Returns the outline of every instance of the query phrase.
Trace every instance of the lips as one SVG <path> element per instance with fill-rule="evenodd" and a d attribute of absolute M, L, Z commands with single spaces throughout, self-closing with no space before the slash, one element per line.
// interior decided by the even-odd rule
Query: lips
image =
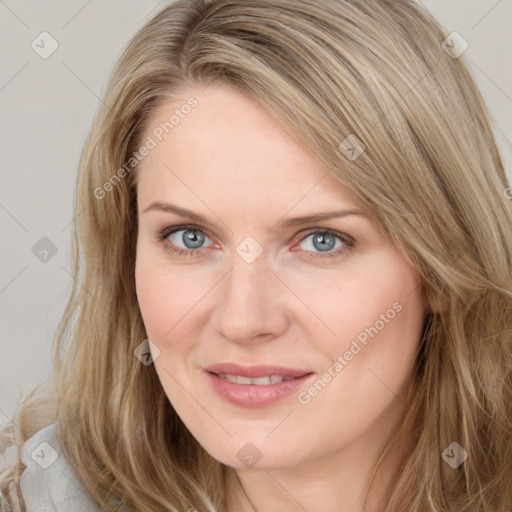
<path fill-rule="evenodd" d="M 280 376 L 287 380 L 287 378 L 299 378 L 311 373 L 311 370 L 269 365 L 247 366 L 242 366 L 235 363 L 220 363 L 209 366 L 203 369 L 209 372 L 221 376 L 228 375 L 253 379 L 276 376 Z"/>
<path fill-rule="evenodd" d="M 203 369 L 208 382 L 214 391 L 222 398 L 235 406 L 249 408 L 260 408 L 269 406 L 297 394 L 302 387 L 315 378 L 313 372 L 302 369 L 278 366 L 270 366 L 264 365 L 247 367 L 232 363 L 220 363 Z"/>

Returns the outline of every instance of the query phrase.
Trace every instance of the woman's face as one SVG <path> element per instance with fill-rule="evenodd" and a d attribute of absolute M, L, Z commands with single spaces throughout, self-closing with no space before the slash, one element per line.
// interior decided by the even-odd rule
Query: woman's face
<path fill-rule="evenodd" d="M 136 286 L 138 299 L 147 334 L 154 346 L 155 367 L 167 397 L 190 432 L 213 457 L 235 468 L 282 468 L 331 457 L 351 448 L 377 446 L 406 408 L 399 399 L 406 391 L 421 336 L 426 309 L 417 272 L 364 214 L 326 215 L 331 212 L 362 210 L 325 169 L 272 120 L 265 110 L 254 101 L 226 87 L 212 86 L 184 91 L 181 98 L 160 108 L 151 118 L 143 139 L 151 149 L 139 164 L 138 201 L 139 227 L 136 264 Z"/>

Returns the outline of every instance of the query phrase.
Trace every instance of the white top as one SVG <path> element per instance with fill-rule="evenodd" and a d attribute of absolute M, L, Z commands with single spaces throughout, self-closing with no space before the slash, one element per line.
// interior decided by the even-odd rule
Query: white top
<path fill-rule="evenodd" d="M 67 461 L 62 453 L 57 437 L 57 423 L 53 423 L 39 431 L 25 442 L 21 449 L 21 457 L 26 467 L 22 474 L 20 481 L 20 486 L 26 506 L 26 512 L 103 512 L 85 492 L 74 475 Z M 4 453 L 0 453 L 0 473 L 5 468 L 14 465 L 18 460 L 18 451 L 16 446 L 10 446 Z M 205 502 L 211 512 L 216 512 L 208 498 L 204 495 Z M 132 512 L 127 507 L 123 507 L 118 512 Z M 13 512 L 19 512 L 16 508 Z M 0 505 L 2 500 L 0 495 Z"/>
<path fill-rule="evenodd" d="M 74 475 L 63 454 L 57 439 L 57 424 L 53 423 L 39 431 L 25 442 L 21 450 L 21 457 L 26 467 L 20 479 L 20 486 L 26 506 L 26 512 L 101 512 L 100 508 L 88 497 Z M 10 446 L 4 454 L 0 454 L 0 471 L 13 462 L 17 461 L 18 453 L 16 446 Z"/>

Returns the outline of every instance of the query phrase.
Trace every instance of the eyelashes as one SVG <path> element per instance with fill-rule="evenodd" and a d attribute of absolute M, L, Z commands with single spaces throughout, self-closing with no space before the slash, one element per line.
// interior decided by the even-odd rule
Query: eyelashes
<path fill-rule="evenodd" d="M 351 237 L 345 234 L 331 229 L 321 228 L 314 228 L 295 236 L 292 241 L 292 251 L 303 252 L 306 257 L 313 258 L 325 258 L 340 257 L 353 248 L 355 244 L 355 240 Z M 158 235 L 157 241 L 163 244 L 166 250 L 172 254 L 178 256 L 192 257 L 202 255 L 211 245 L 215 246 L 214 242 L 199 248 L 189 248 L 177 246 L 168 239 L 172 235 L 182 231 L 185 232 L 195 233 L 201 241 L 211 239 L 206 231 L 194 225 L 180 225 L 176 226 L 169 226 L 163 229 Z M 317 241 L 334 240 L 334 244 L 339 246 L 335 249 L 332 247 L 325 251 L 317 251 L 297 248 L 297 245 L 311 238 L 310 246 L 315 248 L 312 235 L 318 236 Z M 182 239 L 182 235 L 179 240 L 183 243 Z"/>

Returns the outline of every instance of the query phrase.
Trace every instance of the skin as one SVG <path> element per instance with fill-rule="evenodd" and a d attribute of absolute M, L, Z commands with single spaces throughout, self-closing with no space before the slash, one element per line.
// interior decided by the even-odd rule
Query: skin
<path fill-rule="evenodd" d="M 344 209 L 361 209 L 324 168 L 277 124 L 257 102 L 231 88 L 217 85 L 204 89 L 190 88 L 154 113 L 147 125 L 145 138 L 193 95 L 199 103 L 140 163 L 137 189 L 139 225 L 135 274 L 138 300 L 149 339 L 161 350 L 154 364 L 167 397 L 193 436 L 216 459 L 236 470 L 228 482 L 229 512 L 285 510 L 289 511 L 356 512 L 380 510 L 398 453 L 386 462 L 364 508 L 366 486 L 380 449 L 406 412 L 405 399 L 427 309 L 417 271 L 367 217 L 353 215 L 284 228 L 277 222 L 313 213 Z M 403 307 L 308 404 L 301 404 L 295 394 L 273 405 L 256 409 L 238 407 L 227 402 L 213 391 L 201 368 L 216 362 L 233 361 L 243 365 L 270 364 L 309 369 L 319 377 L 348 349 L 357 335 L 374 324 L 396 302 Z M 163 242 L 157 237 L 164 228 L 190 223 L 206 235 L 198 256 L 171 254 L 168 246 L 191 250 L 182 239 L 183 231 L 171 235 Z M 335 230 L 356 240 L 352 248 L 337 239 L 335 247 L 324 253 L 315 246 L 310 231 Z M 168 202 L 204 215 L 209 223 L 199 223 L 174 213 L 145 209 L 155 201 Z M 250 264 L 236 253 L 236 248 L 248 235 L 256 239 L 264 252 Z M 236 455 L 250 441 L 263 455 L 254 467 L 247 467 Z M 347 249 L 332 258 L 323 254 L 337 252 L 341 246 Z"/>

